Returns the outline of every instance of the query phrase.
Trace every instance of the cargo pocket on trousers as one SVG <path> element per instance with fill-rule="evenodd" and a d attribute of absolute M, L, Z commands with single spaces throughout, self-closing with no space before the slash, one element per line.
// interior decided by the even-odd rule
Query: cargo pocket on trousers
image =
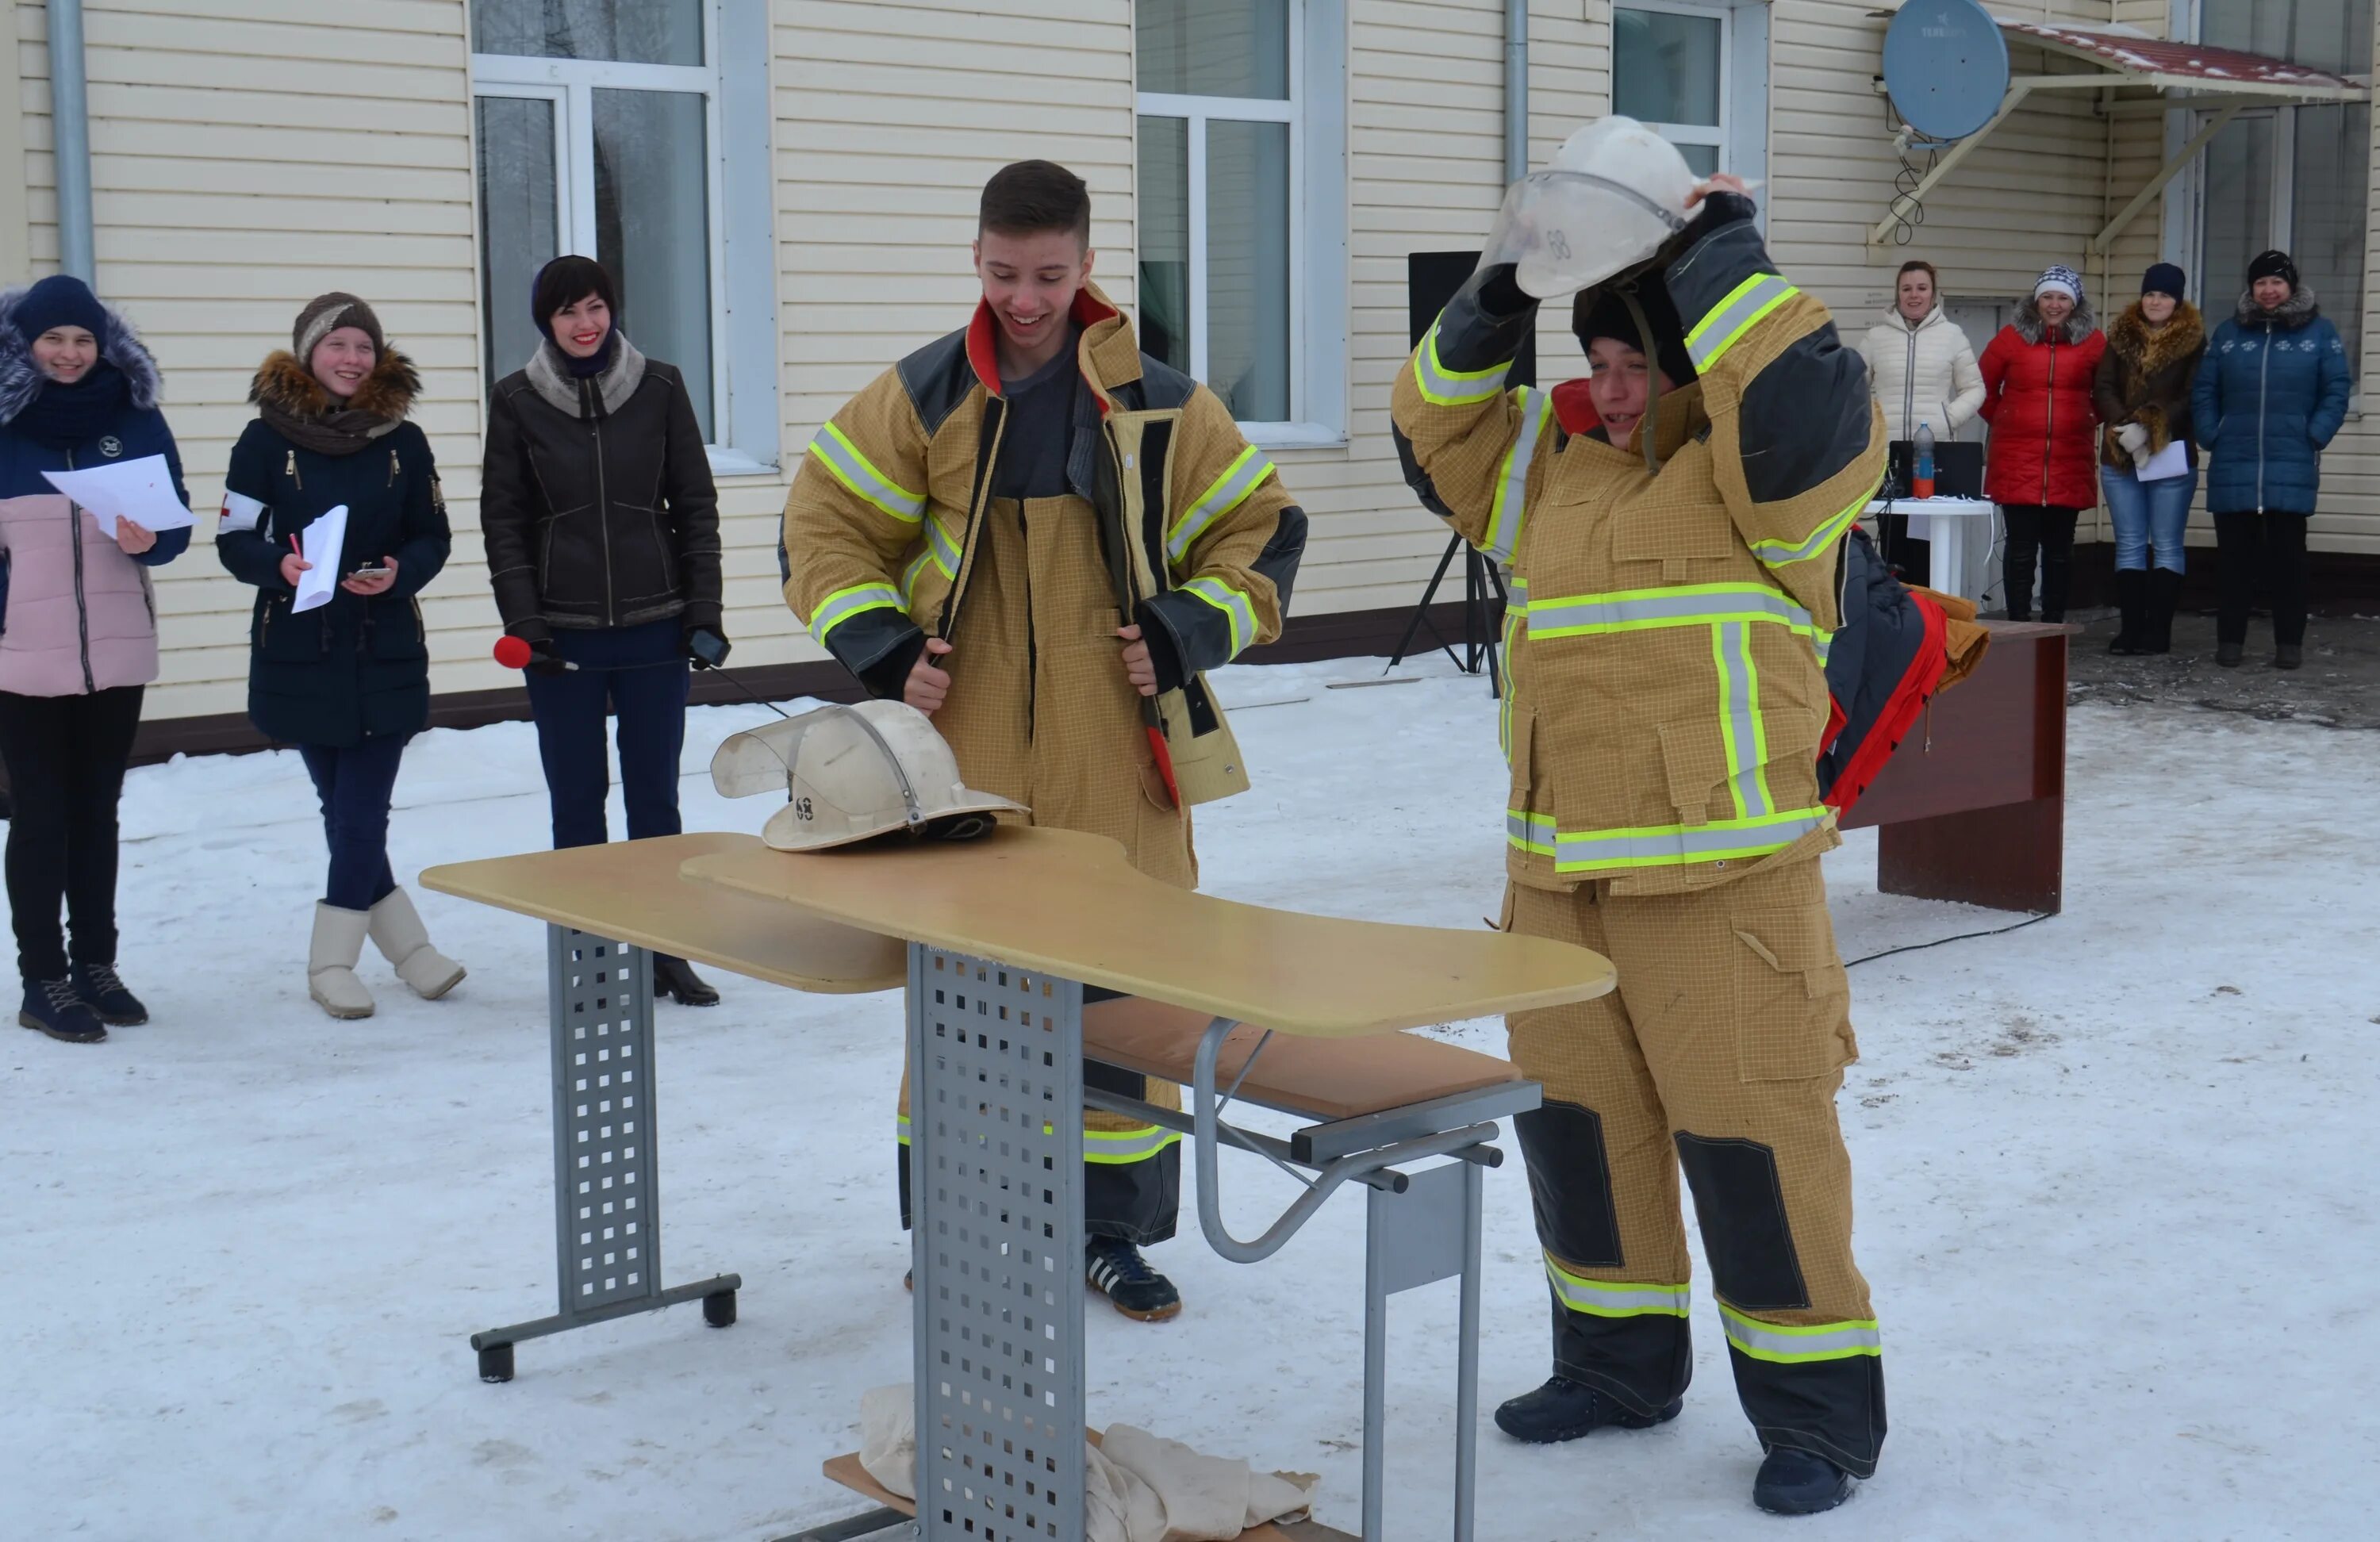
<path fill-rule="evenodd" d="M 1857 1059 L 1850 1023 L 1848 978 L 1835 948 L 1830 926 L 1823 911 L 1799 907 L 1771 911 L 1737 911 L 1730 918 L 1736 944 L 1734 996 L 1740 1080 L 1749 1082 L 1805 1080 L 1826 1075 Z"/>

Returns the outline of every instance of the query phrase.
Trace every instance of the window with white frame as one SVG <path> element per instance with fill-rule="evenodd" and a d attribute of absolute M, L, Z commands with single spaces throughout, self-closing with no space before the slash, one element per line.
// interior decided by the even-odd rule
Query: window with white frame
<path fill-rule="evenodd" d="M 1208 384 L 1257 437 L 1277 443 L 1324 442 L 1343 437 L 1345 303 L 1343 0 L 1138 0 L 1135 6 L 1138 133 L 1136 195 L 1139 330 L 1144 349 Z"/>
<path fill-rule="evenodd" d="M 2265 249 L 2287 249 L 2360 365 L 2370 176 L 2370 106 L 2334 103 L 2253 109 L 2240 115 L 2206 147 L 2200 174 L 2197 241 L 2201 292 L 2214 318 L 2225 316 L 2245 286 L 2247 263 Z M 2198 0 L 2198 36 L 2204 44 L 2246 50 L 2338 73 L 2360 77 L 2371 69 L 2373 0 Z"/>
<path fill-rule="evenodd" d="M 1695 173 L 1706 176 L 1731 168 L 1727 155 L 1729 122 L 1729 12 L 1725 6 L 1655 4 L 1614 6 L 1612 71 L 1615 112 L 1642 121 L 1676 145 Z"/>
<path fill-rule="evenodd" d="M 766 119 L 759 121 L 759 152 L 722 154 L 722 140 L 766 108 L 766 0 L 475 0 L 471 14 L 485 365 L 490 382 L 523 366 L 541 337 L 528 299 L 537 269 L 564 251 L 592 255 L 614 276 L 622 329 L 649 356 L 677 366 L 721 469 L 756 468 L 777 459 L 773 326 L 728 326 L 735 313 L 773 314 L 773 264 L 768 259 Z M 758 175 L 762 203 L 759 223 L 730 213 Z"/>

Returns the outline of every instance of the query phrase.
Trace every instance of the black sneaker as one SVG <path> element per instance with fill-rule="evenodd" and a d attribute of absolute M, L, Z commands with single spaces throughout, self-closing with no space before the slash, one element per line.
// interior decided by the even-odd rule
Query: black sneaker
<path fill-rule="evenodd" d="M 105 1041 L 107 1033 L 98 1015 L 79 998 L 71 978 L 25 982 L 24 1002 L 19 1014 L 19 1025 L 65 1042 L 95 1043 Z"/>
<path fill-rule="evenodd" d="M 1754 1487 L 1754 1502 L 1763 1511 L 1785 1516 L 1821 1513 L 1838 1507 L 1852 1496 L 1856 1484 L 1849 1474 L 1823 1457 L 1801 1450 L 1780 1447 L 1771 1450 L 1759 1469 Z"/>
<path fill-rule="evenodd" d="M 142 1026 L 149 1021 L 148 1009 L 122 982 L 113 965 L 73 965 L 69 979 L 79 998 L 103 1024 L 112 1026 Z"/>
<path fill-rule="evenodd" d="M 1635 1430 L 1647 1429 L 1675 1418 L 1682 1410 L 1682 1400 L 1673 1400 L 1652 1415 L 1629 1411 L 1609 1396 L 1557 1374 L 1537 1389 L 1505 1402 L 1493 1415 L 1500 1429 L 1517 1439 L 1531 1443 L 1550 1444 L 1572 1440 L 1606 1427 Z"/>
<path fill-rule="evenodd" d="M 1087 1249 L 1087 1279 L 1092 1287 L 1107 1296 L 1119 1313 L 1140 1321 L 1162 1321 L 1177 1316 L 1183 1307 L 1179 1292 L 1169 1279 L 1151 1269 L 1133 1244 L 1118 1239 L 1099 1237 L 1091 1239 Z"/>
<path fill-rule="evenodd" d="M 655 995 L 657 999 L 669 999 L 684 1006 L 703 1007 L 717 1005 L 721 1000 L 718 992 L 697 976 L 685 959 L 672 955 L 654 954 L 652 964 Z"/>

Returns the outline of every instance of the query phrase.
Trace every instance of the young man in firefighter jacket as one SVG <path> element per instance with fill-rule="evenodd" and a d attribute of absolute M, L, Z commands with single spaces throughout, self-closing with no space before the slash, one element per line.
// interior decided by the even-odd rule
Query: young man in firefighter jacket
<path fill-rule="evenodd" d="M 1553 1378 L 1498 1410 L 1500 1426 L 1529 1441 L 1565 1441 L 1604 1426 L 1643 1429 L 1676 1415 L 1690 1376 L 1689 1269 L 1677 1175 L 1692 1188 L 1741 1401 L 1767 1454 L 1755 1489 L 1762 1507 L 1796 1513 L 1832 1507 L 1874 1470 L 1886 1425 L 1876 1325 L 1852 1250 L 1851 1172 L 1833 1103 L 1855 1046 L 1817 858 L 1840 842 L 1815 783 L 1815 758 L 1829 709 L 1821 654 L 1838 622 L 1838 550 L 1883 474 L 1887 442 L 1856 352 L 1841 344 L 1824 307 L 1776 272 L 1739 186 L 1724 179 L 1701 196 L 1697 216 L 1647 271 L 1578 296 L 1573 324 L 1588 352 L 1598 429 L 1565 437 L 1544 393 L 1502 382 L 1537 313 L 1508 265 L 1483 269 L 1454 297 L 1396 382 L 1392 409 L 1428 501 L 1469 540 L 1513 568 L 1519 641 L 1510 663 L 1507 929 L 1589 946 L 1616 964 L 1614 995 L 1510 1019 L 1512 1058 L 1546 1088 L 1543 1109 L 1518 1121 L 1554 1305 Z"/>
<path fill-rule="evenodd" d="M 811 443 L 783 517 L 784 597 L 813 636 L 876 695 L 924 710 L 953 749 L 965 783 L 1026 805 L 1035 823 L 1111 836 L 1143 872 L 1188 888 L 1197 881 L 1189 813 L 1171 787 L 1144 705 L 1278 635 L 1305 540 L 1305 517 L 1214 393 L 1139 350 L 1132 326 L 1090 281 L 1089 197 L 1081 180 L 1049 162 L 1023 162 L 997 173 L 984 189 L 975 263 L 984 292 L 971 323 L 901 360 L 839 411 Z M 1087 1276 L 1126 1315 L 1154 1320 L 1179 1311 L 1179 1293 L 1136 1250 L 1174 1235 L 1180 1188 L 1178 1135 L 1120 1115 L 1086 1110 Z M 1114 532 L 1141 544 L 1153 592 L 1121 603 Z M 1090 1066 L 1088 1079 L 1103 1089 L 1178 1108 L 1178 1090 Z M 1117 449 L 1121 414 L 1176 414 L 1128 455 Z M 908 1221 L 906 1077 L 901 1112 L 903 1210 Z"/>

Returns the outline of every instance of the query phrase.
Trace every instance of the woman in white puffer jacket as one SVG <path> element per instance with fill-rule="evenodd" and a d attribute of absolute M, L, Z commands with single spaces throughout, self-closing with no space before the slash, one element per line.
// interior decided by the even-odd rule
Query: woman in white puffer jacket
<path fill-rule="evenodd" d="M 1962 330 L 1949 319 L 1939 302 L 1937 273 L 1929 261 L 1912 261 L 1904 263 L 1897 278 L 1895 308 L 1864 334 L 1860 350 L 1867 364 L 1871 388 L 1883 409 L 1891 440 L 1912 440 L 1921 423 L 1930 425 L 1937 442 L 1954 440 L 1977 415 L 1985 393 L 1975 355 Z M 1906 516 L 1888 515 L 1880 520 L 1881 547 L 1887 561 L 1907 580 L 1923 584 L 1930 576 L 1930 543 L 1908 539 Z"/>

